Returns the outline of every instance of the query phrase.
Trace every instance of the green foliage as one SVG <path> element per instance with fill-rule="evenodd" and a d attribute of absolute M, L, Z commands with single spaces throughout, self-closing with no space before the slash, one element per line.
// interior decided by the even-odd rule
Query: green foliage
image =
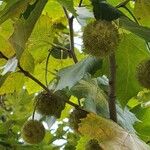
<path fill-rule="evenodd" d="M 150 26 L 149 19 L 150 21 L 150 16 L 149 15 L 150 11 L 149 6 L 150 8 L 150 2 L 145 0 L 142 1 L 138 0 L 137 0 L 135 4 L 134 12 L 137 19 L 142 25 L 150 27 L 148 26 Z"/>
<path fill-rule="evenodd" d="M 150 25 L 149 21 L 150 11 L 150 5 L 149 1 L 143 0 L 136 0 L 134 4 L 132 1 L 126 4 L 127 9 L 114 7 L 120 3 L 124 4 L 122 0 L 108 0 L 106 4 L 100 0 L 92 6 L 91 0 L 2 0 L 0 4 L 0 150 L 58 150 L 62 149 L 67 150 L 79 150 L 92 148 L 87 146 L 88 141 L 93 141 L 103 149 L 111 150 L 124 149 L 148 150 L 150 148 L 144 143 L 150 143 L 150 91 L 142 87 L 139 83 L 136 77 L 136 67 L 142 60 L 149 59 L 149 52 L 148 41 L 150 41 Z M 78 28 L 77 22 L 83 20 L 85 25 L 92 21 L 96 21 L 92 17 L 93 9 L 96 19 L 102 19 L 110 21 L 119 29 L 120 43 L 115 49 L 116 62 L 116 84 L 115 95 L 112 95 L 110 85 L 114 84 L 111 81 L 110 66 L 109 55 L 100 59 L 86 55 L 82 52 L 87 51 L 87 47 L 81 42 L 84 27 Z M 31 118 L 36 119 L 32 122 L 41 122 L 44 126 L 40 132 L 36 132 L 36 137 L 29 140 L 37 140 L 30 142 L 25 136 L 22 138 L 21 133 L 22 129 Z M 47 99 L 39 94 L 42 111 L 54 112 L 46 114 L 40 112 L 41 107 L 36 108 L 35 98 L 37 94 L 46 90 L 51 96 L 56 95 L 59 97 L 54 97 L 54 102 L 48 95 Z M 118 121 L 117 124 L 108 119 L 110 116 L 111 103 L 109 100 L 111 96 L 116 99 L 116 113 Z M 107 50 L 112 52 L 114 50 L 111 46 L 114 38 L 109 41 L 106 37 L 101 49 Z M 95 35 L 94 39 L 90 39 L 90 45 L 89 52 L 101 41 Z M 86 30 L 91 33 L 91 29 L 102 38 L 109 32 L 102 33 L 94 29 L 87 26 Z M 77 132 L 71 129 L 69 121 L 76 124 L 71 125 L 76 127 Z M 141 78 L 146 78 L 142 82 L 148 79 L 144 73 Z M 78 114 L 78 110 L 83 111 L 83 115 Z M 59 92 L 59 90 L 63 91 L 64 98 Z M 76 55 L 78 62 L 74 65 Z M 77 8 L 82 1 L 82 7 Z M 64 9 L 68 15 L 67 19 Z M 46 108 L 50 103 L 51 107 Z M 37 135 L 41 132 L 42 136 Z M 74 35 L 71 34 L 74 30 Z M 72 20 L 74 23 L 72 27 Z M 140 71 L 144 68 L 143 66 Z M 68 23 L 70 24 L 70 29 Z"/>
<path fill-rule="evenodd" d="M 136 77 L 136 68 L 139 63 L 144 59 L 148 58 L 149 54 L 147 50 L 146 46 L 143 40 L 140 39 L 136 36 L 132 34 L 123 34 L 121 38 L 120 44 L 116 53 L 116 60 L 118 65 L 117 72 L 117 76 L 120 78 L 117 78 L 117 96 L 122 106 L 125 106 L 130 98 L 131 98 L 136 95 L 137 95 L 138 91 L 142 90 L 141 89 Z M 107 73 L 108 71 L 106 65 L 108 66 L 108 62 L 107 61 L 105 65 L 104 63 L 104 70 L 103 74 L 109 74 Z"/>
<path fill-rule="evenodd" d="M 56 90 L 62 89 L 66 87 L 70 88 L 74 86 L 77 82 L 83 78 L 86 73 L 90 73 L 92 74 L 96 72 L 101 66 L 101 60 L 97 59 L 93 57 L 88 57 L 74 65 L 61 69 L 57 74 L 57 75 L 59 79 L 59 81 L 57 85 Z"/>

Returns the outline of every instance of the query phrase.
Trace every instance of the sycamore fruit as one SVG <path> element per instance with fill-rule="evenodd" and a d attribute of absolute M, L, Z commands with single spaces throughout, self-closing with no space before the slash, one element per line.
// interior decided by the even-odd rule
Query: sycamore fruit
<path fill-rule="evenodd" d="M 87 142 L 85 146 L 85 150 L 103 150 L 100 146 L 97 140 L 93 139 L 91 139 L 91 140 Z"/>
<path fill-rule="evenodd" d="M 67 97 L 63 95 L 63 96 L 61 95 L 59 91 L 57 92 L 56 92 L 52 94 L 50 94 L 46 92 L 42 92 L 37 96 L 36 101 L 36 108 L 37 112 L 38 112 L 43 115 L 51 115 L 57 117 L 55 118 L 60 118 L 62 110 L 65 108 L 65 100 L 63 99 L 67 98 Z"/>
<path fill-rule="evenodd" d="M 141 85 L 142 86 L 146 88 L 150 89 L 150 59 L 148 60 L 144 60 L 140 63 L 139 64 L 137 67 L 137 78 L 139 82 Z"/>
<path fill-rule="evenodd" d="M 22 137 L 24 140 L 26 142 L 30 144 L 37 144 L 41 142 L 44 138 L 45 134 L 45 129 L 43 125 L 39 121 L 35 120 L 30 120 L 28 121 L 23 125 L 21 133 Z"/>
<path fill-rule="evenodd" d="M 80 122 L 81 124 L 81 120 L 80 119 L 86 118 L 86 117 L 88 113 L 88 112 L 85 111 L 80 109 L 74 109 L 71 113 L 69 119 L 70 127 L 76 131 L 77 132 L 78 132 L 79 124 Z"/>
<path fill-rule="evenodd" d="M 85 48 L 84 52 L 91 55 L 98 57 L 105 57 L 107 56 L 116 50 L 119 42 L 119 35 L 118 30 L 116 26 L 110 22 L 106 21 L 95 21 L 90 23 L 84 28 L 83 37 L 83 43 Z"/>

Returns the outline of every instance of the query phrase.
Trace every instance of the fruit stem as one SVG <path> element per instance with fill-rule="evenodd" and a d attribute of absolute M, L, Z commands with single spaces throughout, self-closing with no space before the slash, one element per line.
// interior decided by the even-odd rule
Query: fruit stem
<path fill-rule="evenodd" d="M 117 118 L 116 105 L 115 98 L 116 100 L 116 94 L 115 96 L 116 92 L 116 62 L 115 53 L 113 53 L 109 56 L 110 70 L 109 85 L 109 109 L 110 119 L 111 119 L 115 122 L 117 122 Z"/>
<path fill-rule="evenodd" d="M 48 89 L 48 68 L 49 60 L 52 52 L 51 50 L 48 54 L 46 61 L 46 65 L 45 74 L 45 82 Z"/>

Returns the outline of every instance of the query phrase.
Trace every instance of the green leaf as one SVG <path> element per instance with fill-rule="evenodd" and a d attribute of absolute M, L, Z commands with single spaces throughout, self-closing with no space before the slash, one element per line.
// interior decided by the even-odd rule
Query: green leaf
<path fill-rule="evenodd" d="M 93 57 L 89 57 L 81 61 L 74 65 L 61 69 L 57 74 L 57 75 L 59 79 L 58 83 L 55 90 L 59 90 L 60 88 L 60 90 L 66 87 L 70 88 L 74 86 L 79 80 L 83 78 L 86 73 L 96 73 L 94 72 L 101 68 L 101 60 L 99 60 Z"/>
<path fill-rule="evenodd" d="M 81 98 L 85 98 L 84 102 L 85 106 L 86 109 L 89 110 L 93 110 L 92 112 L 96 112 L 100 113 L 105 116 L 108 116 L 109 112 L 108 113 L 108 108 L 107 97 L 103 90 L 99 87 L 97 79 L 88 78 L 86 79 L 80 80 L 78 84 L 74 86 L 71 90 L 75 96 L 81 99 Z M 96 111 L 94 111 L 94 105 L 95 103 L 95 107 L 98 107 L 99 109 L 99 110 L 98 112 L 95 108 Z M 90 105 L 88 104 L 89 102 L 90 104 Z M 86 107 L 87 105 L 88 107 L 88 108 Z"/>
<path fill-rule="evenodd" d="M 124 17 L 120 17 L 119 20 L 120 26 L 125 29 L 128 30 L 133 33 L 149 42 L 150 40 L 150 35 L 149 37 L 150 33 L 150 28 L 141 26 L 129 19 L 130 18 Z"/>
<path fill-rule="evenodd" d="M 5 39 L 3 36 L 0 35 L 0 50 L 3 54 L 9 58 L 12 57 L 15 53 L 14 49 L 12 48 L 11 44 L 9 42 L 7 39 Z M 3 29 L 3 28 L 2 28 Z M 3 30 L 2 31 L 3 31 Z M 5 34 L 5 33 L 4 33 Z"/>
<path fill-rule="evenodd" d="M 0 88 L 0 94 L 2 95 L 8 93 L 12 93 L 12 92 L 21 90 L 21 89 L 23 86 L 24 82 L 24 78 L 23 74 L 19 73 L 11 73 L 7 78 L 3 84 Z"/>
<path fill-rule="evenodd" d="M 19 16 L 21 12 L 25 11 L 26 8 L 29 2 L 33 0 L 14 0 L 12 1 L 7 1 L 7 5 L 5 7 L 0 13 L 0 24 L 1 24 L 8 19 L 16 16 Z"/>
<path fill-rule="evenodd" d="M 0 87 L 1 87 L 7 78 L 9 74 L 8 73 L 4 75 L 5 76 L 0 75 Z"/>
<path fill-rule="evenodd" d="M 17 57 L 19 60 L 25 48 L 25 45 L 28 40 L 28 39 L 30 36 L 35 25 L 35 24 L 39 18 L 42 12 L 44 7 L 46 4 L 48 0 L 39 0 L 36 4 L 35 8 L 34 9 L 30 15 L 27 19 L 28 20 L 25 20 L 22 18 L 18 20 L 15 24 L 15 28 L 14 32 L 10 38 L 11 39 L 9 39 L 14 48 L 16 52 Z"/>
<path fill-rule="evenodd" d="M 149 107 L 145 108 L 140 106 L 139 104 L 138 106 L 137 106 L 133 109 L 132 110 L 132 111 L 137 117 L 141 122 L 139 122 L 135 124 L 135 128 L 140 135 L 142 135 L 147 136 L 150 140 L 150 109 Z"/>
<path fill-rule="evenodd" d="M 52 48 L 51 43 L 53 43 L 53 40 L 56 33 L 56 29 L 53 26 L 53 25 L 55 22 L 47 15 L 41 15 L 37 22 L 31 35 L 27 43 L 28 47 L 26 49 L 31 53 L 34 58 L 35 62 L 35 64 L 40 63 L 47 57 L 49 51 L 48 50 Z M 60 19 L 59 21 L 61 21 Z"/>
<path fill-rule="evenodd" d="M 89 142 L 90 138 L 85 136 L 82 136 L 78 142 L 77 147 L 76 145 L 76 150 L 80 150 L 84 149 L 87 142 L 88 140 Z"/>
<path fill-rule="evenodd" d="M 68 55 L 69 55 L 68 51 L 65 51 L 60 48 L 54 47 L 53 47 L 51 51 L 51 54 L 54 58 L 59 59 L 67 59 Z"/>
<path fill-rule="evenodd" d="M 117 70 L 117 86 L 117 97 L 119 101 L 123 107 L 127 104 L 128 100 L 134 96 L 138 95 L 137 94 L 142 88 L 139 84 L 136 78 L 136 68 L 139 63 L 140 62 L 144 59 L 148 58 L 149 56 L 149 54 L 145 45 L 145 42 L 132 34 L 122 34 L 120 44 L 116 52 Z M 105 60 L 103 68 L 104 70 L 103 74 L 107 74 L 108 76 L 108 62 L 106 61 Z"/>
<path fill-rule="evenodd" d="M 28 52 L 30 51 L 25 50 L 22 55 L 20 61 L 20 66 L 26 71 L 33 73 L 34 69 L 35 65 L 34 67 L 35 63 L 34 65 L 34 60 L 33 56 Z"/>
<path fill-rule="evenodd" d="M 150 1 L 146 0 L 136 0 L 135 3 L 135 5 L 134 12 L 137 19 L 141 24 L 145 26 L 149 26 L 150 28 Z"/>
<path fill-rule="evenodd" d="M 74 8 L 74 4 L 73 0 L 57 0 L 60 4 L 68 10 L 74 15 L 76 16 L 76 12 Z"/>

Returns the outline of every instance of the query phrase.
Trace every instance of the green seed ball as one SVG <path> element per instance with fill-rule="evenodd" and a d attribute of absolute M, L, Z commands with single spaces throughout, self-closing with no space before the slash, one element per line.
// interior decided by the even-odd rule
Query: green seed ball
<path fill-rule="evenodd" d="M 22 137 L 24 140 L 26 142 L 30 144 L 37 144 L 41 142 L 44 138 L 45 134 L 45 129 L 43 125 L 39 121 L 35 120 L 30 120 L 28 121 L 23 125 L 21 133 Z"/>
<path fill-rule="evenodd" d="M 150 89 L 150 59 L 148 60 L 144 60 L 140 63 L 139 64 L 137 67 L 137 78 L 139 82 L 141 85 L 142 86 L 146 88 Z"/>
<path fill-rule="evenodd" d="M 36 109 L 37 111 L 38 112 L 43 115 L 51 115 L 57 117 L 55 118 L 60 118 L 62 110 L 65 108 L 65 103 L 64 99 L 67 97 L 62 97 L 59 92 L 58 92 L 51 94 L 50 94 L 46 92 L 43 92 L 39 94 L 36 99 L 37 103 Z"/>
<path fill-rule="evenodd" d="M 95 21 L 90 23 L 84 28 L 83 37 L 83 43 L 85 47 L 85 48 L 84 52 L 91 55 L 98 57 L 105 57 L 109 55 L 116 50 L 119 42 L 119 35 L 118 30 L 115 25 L 110 22 L 104 21 Z"/>
<path fill-rule="evenodd" d="M 91 140 L 87 142 L 85 146 L 85 150 L 103 150 L 100 146 L 97 140 L 93 139 L 91 139 Z"/>
<path fill-rule="evenodd" d="M 81 123 L 81 120 L 80 119 L 86 118 L 86 117 L 88 113 L 89 112 L 87 112 L 83 110 L 78 109 L 74 109 L 71 113 L 69 118 L 69 122 L 70 126 L 74 131 L 79 132 L 78 130 L 79 126 L 79 123 Z"/>

